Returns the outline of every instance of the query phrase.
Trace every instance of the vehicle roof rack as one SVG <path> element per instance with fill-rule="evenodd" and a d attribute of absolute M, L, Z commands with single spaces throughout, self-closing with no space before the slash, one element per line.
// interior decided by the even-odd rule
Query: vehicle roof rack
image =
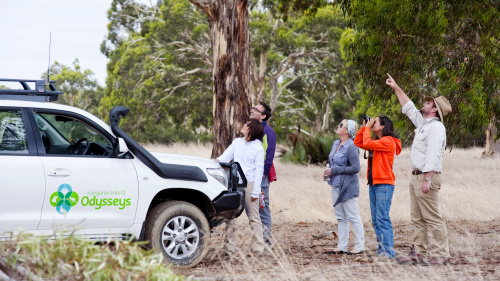
<path fill-rule="evenodd" d="M 46 102 L 57 101 L 59 96 L 64 93 L 62 91 L 58 91 L 54 84 L 57 81 L 49 81 L 48 86 L 50 90 L 45 89 L 46 84 L 45 80 L 16 79 L 0 78 L 0 82 L 18 82 L 22 85 L 23 89 L 0 89 L 0 100 L 18 100 L 27 101 Z M 28 84 L 28 82 L 35 82 L 35 89 L 31 89 Z"/>

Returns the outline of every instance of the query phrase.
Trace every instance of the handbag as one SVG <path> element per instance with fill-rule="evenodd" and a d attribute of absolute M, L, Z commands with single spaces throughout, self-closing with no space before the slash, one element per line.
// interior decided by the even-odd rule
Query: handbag
<path fill-rule="evenodd" d="M 259 205 L 260 209 L 264 209 L 265 207 L 265 196 L 263 191 L 261 189 L 261 193 L 259 195 Z"/>
<path fill-rule="evenodd" d="M 274 163 L 273 163 L 270 169 L 270 171 L 268 175 L 269 177 L 269 182 L 272 182 L 277 180 L 277 177 L 276 172 L 274 167 Z"/>

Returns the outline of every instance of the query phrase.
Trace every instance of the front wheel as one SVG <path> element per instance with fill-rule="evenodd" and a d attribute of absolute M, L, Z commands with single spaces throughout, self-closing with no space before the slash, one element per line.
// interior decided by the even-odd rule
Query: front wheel
<path fill-rule="evenodd" d="M 183 267 L 192 267 L 198 264 L 204 257 L 208 250 L 207 243 L 210 234 L 208 221 L 202 212 L 195 206 L 189 203 L 180 201 L 169 201 L 156 206 L 148 215 L 146 223 L 145 236 L 146 240 L 150 242 L 151 247 L 157 251 L 162 252 L 167 261 L 175 265 Z"/>

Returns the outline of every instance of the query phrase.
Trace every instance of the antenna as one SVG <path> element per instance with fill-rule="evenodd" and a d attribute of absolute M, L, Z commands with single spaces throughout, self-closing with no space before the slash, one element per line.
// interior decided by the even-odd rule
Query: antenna
<path fill-rule="evenodd" d="M 49 60 L 48 65 L 47 78 L 45 82 L 45 86 L 49 86 L 50 84 L 50 57 L 51 41 L 51 31 L 49 34 Z"/>

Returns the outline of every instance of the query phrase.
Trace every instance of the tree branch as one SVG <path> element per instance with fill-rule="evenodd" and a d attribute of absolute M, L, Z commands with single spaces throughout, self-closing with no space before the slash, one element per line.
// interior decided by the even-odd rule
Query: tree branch
<path fill-rule="evenodd" d="M 216 0 L 189 0 L 191 3 L 204 12 L 210 17 L 208 18 L 213 18 L 215 5 L 214 1 L 218 1 Z"/>
<path fill-rule="evenodd" d="M 209 51 L 210 47 L 209 44 L 202 46 L 193 41 L 186 33 L 182 32 L 183 37 L 188 41 L 190 41 L 191 45 L 183 41 L 174 41 L 168 44 L 170 46 L 174 46 L 178 47 L 177 51 L 182 53 L 183 52 L 191 52 L 197 54 L 201 59 L 207 66 L 212 67 L 212 61 L 209 55 Z M 184 57 L 184 54 L 180 54 L 180 57 Z"/>
<path fill-rule="evenodd" d="M 180 75 L 179 76 L 179 77 L 183 77 L 194 74 L 199 73 L 212 73 L 212 71 L 211 69 L 207 69 L 197 68 L 192 70 L 191 70 L 184 73 Z"/>
<path fill-rule="evenodd" d="M 348 86 L 345 86 L 344 84 L 342 85 L 346 91 L 346 94 L 349 99 L 352 100 L 352 98 L 347 87 Z"/>
<path fill-rule="evenodd" d="M 163 92 L 169 92 L 166 96 L 161 99 L 160 98 L 160 102 L 173 95 L 176 90 L 182 87 L 184 87 L 190 85 L 190 82 L 188 81 L 186 81 L 174 87 L 163 90 Z"/>
<path fill-rule="evenodd" d="M 296 76 L 291 80 L 289 81 L 280 88 L 280 92 L 281 91 L 286 88 L 295 81 L 299 78 L 307 76 L 309 76 L 317 74 L 322 73 L 322 71 L 317 71 L 315 72 L 300 74 Z"/>
<path fill-rule="evenodd" d="M 286 115 L 288 113 L 291 115 L 297 115 L 302 118 L 301 119 L 305 120 L 305 122 L 312 123 L 312 121 L 307 118 L 302 112 L 305 109 L 301 108 L 293 108 L 288 105 L 281 102 L 279 103 L 287 108 L 281 111 L 280 110 L 280 114 Z"/>

